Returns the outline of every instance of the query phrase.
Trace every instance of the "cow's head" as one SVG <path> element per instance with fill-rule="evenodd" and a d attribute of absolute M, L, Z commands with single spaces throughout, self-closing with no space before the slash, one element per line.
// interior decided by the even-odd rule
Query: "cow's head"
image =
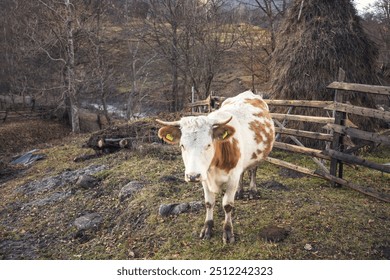
<path fill-rule="evenodd" d="M 156 121 L 164 126 L 158 131 L 158 136 L 166 142 L 170 144 L 174 144 L 179 143 L 181 148 L 183 161 L 185 166 L 185 180 L 188 182 L 197 182 L 206 180 L 208 171 L 215 157 L 217 145 L 227 141 L 232 137 L 235 132 L 234 128 L 227 124 L 231 121 L 232 117 L 222 120 L 217 120 L 204 116 L 200 116 L 198 117 L 183 117 L 180 121 L 168 122 L 157 120 Z"/>

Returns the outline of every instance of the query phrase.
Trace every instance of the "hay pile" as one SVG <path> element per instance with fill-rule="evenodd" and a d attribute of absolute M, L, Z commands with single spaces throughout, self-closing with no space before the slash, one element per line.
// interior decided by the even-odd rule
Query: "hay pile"
<path fill-rule="evenodd" d="M 284 20 L 281 24 L 276 48 L 272 56 L 270 68 L 271 72 L 271 96 L 276 99 L 332 100 L 332 91 L 326 89 L 326 86 L 337 79 L 339 66 L 346 71 L 346 82 L 377 84 L 377 80 L 374 68 L 378 53 L 377 46 L 369 39 L 363 30 L 355 9 L 350 0 L 305 0 L 301 9 L 302 0 L 294 0 Z M 354 104 L 374 107 L 374 101 L 372 97 L 353 94 L 347 98 Z"/>

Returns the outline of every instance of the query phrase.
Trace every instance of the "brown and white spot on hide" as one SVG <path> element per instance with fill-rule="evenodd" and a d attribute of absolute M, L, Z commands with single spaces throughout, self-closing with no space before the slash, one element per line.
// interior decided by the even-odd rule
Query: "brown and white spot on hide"
<path fill-rule="evenodd" d="M 257 154 L 254 152 L 253 151 L 251 158 L 252 159 L 254 160 L 257 159 Z"/>
<path fill-rule="evenodd" d="M 268 106 L 264 100 L 256 98 L 250 99 L 252 98 L 249 98 L 245 99 L 245 101 L 246 103 L 251 105 L 257 108 L 264 110 L 268 110 Z"/>
<path fill-rule="evenodd" d="M 215 153 L 211 163 L 211 166 L 228 172 L 234 168 L 235 168 L 239 160 L 241 155 L 237 139 L 233 138 L 228 141 L 220 141 L 216 140 L 214 141 L 215 149 Z"/>
<path fill-rule="evenodd" d="M 254 135 L 254 139 L 258 145 L 263 144 L 263 149 L 258 149 L 257 148 L 256 153 L 258 157 L 263 158 L 267 157 L 271 150 L 273 145 L 272 145 L 274 137 L 274 129 L 273 129 L 271 121 L 263 118 L 259 120 L 255 120 L 249 123 L 249 128 L 253 131 Z M 252 154 L 252 158 L 253 160 L 253 156 Z"/>
<path fill-rule="evenodd" d="M 249 123 L 249 126 L 250 130 L 254 132 L 254 139 L 258 145 L 263 142 L 264 142 L 264 138 L 265 134 L 263 133 L 264 127 L 264 125 L 258 120 L 254 120 Z"/>

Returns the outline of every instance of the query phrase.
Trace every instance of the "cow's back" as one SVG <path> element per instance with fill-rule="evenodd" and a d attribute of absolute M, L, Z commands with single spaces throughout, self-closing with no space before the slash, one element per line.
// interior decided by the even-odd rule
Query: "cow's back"
<path fill-rule="evenodd" d="M 236 132 L 234 138 L 238 141 L 242 157 L 241 164 L 244 169 L 267 157 L 271 150 L 273 145 L 275 135 L 275 131 L 273 122 L 269 112 L 268 106 L 262 98 L 258 95 L 253 94 L 251 91 L 246 91 L 234 97 L 226 99 L 223 103 L 220 109 L 212 113 L 219 118 L 223 118 L 229 115 L 233 116 L 232 120 L 229 124 L 235 128 Z"/>

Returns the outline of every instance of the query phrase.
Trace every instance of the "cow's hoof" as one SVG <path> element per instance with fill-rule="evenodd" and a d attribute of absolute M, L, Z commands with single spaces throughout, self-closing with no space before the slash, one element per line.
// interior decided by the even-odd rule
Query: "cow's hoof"
<path fill-rule="evenodd" d="M 233 243 L 235 242 L 235 240 L 233 232 L 230 230 L 224 230 L 223 235 L 223 242 L 224 244 Z"/>
<path fill-rule="evenodd" d="M 233 230 L 232 225 L 228 223 L 225 223 L 223 229 L 223 240 L 224 244 L 230 243 L 234 243 L 235 240 Z"/>
<path fill-rule="evenodd" d="M 209 240 L 211 237 L 212 233 L 212 229 L 214 224 L 213 220 L 208 220 L 210 221 L 206 221 L 202 230 L 201 229 L 200 238 L 203 239 Z"/>
<path fill-rule="evenodd" d="M 235 196 L 235 200 L 242 200 L 244 197 L 244 191 L 242 190 L 240 190 L 236 192 Z"/>
<path fill-rule="evenodd" d="M 249 195 L 248 193 L 249 200 L 255 200 L 260 198 L 260 192 L 256 190 L 250 190 L 248 191 Z"/>

